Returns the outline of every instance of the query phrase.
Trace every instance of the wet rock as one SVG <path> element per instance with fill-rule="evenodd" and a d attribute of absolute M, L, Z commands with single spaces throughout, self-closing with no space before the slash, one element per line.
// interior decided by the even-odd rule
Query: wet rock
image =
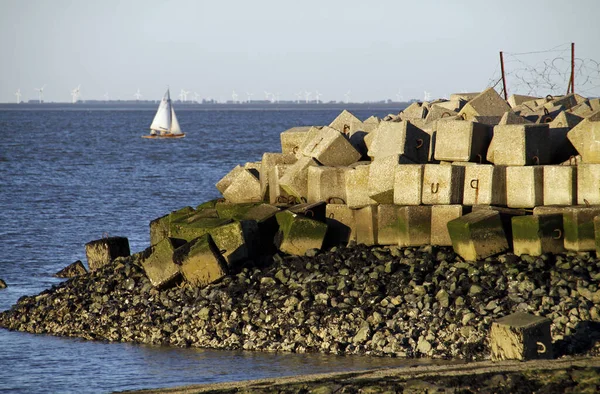
<path fill-rule="evenodd" d="M 1 279 L 0 280 L 0 289 L 3 289 L 7 287 L 7 285 L 5 281 Z"/>
<path fill-rule="evenodd" d="M 61 278 L 70 278 L 88 273 L 83 264 L 79 259 L 73 263 L 67 266 L 61 270 L 57 272 L 54 276 Z"/>

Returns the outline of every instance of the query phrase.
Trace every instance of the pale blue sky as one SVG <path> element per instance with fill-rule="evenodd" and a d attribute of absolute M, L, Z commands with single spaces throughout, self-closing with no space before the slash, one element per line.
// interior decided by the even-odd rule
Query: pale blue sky
<path fill-rule="evenodd" d="M 0 102 L 12 102 L 19 87 L 25 100 L 38 97 L 34 89 L 46 84 L 44 94 L 46 101 L 70 101 L 70 90 L 81 84 L 82 99 L 101 99 L 107 91 L 111 99 L 131 99 L 139 87 L 144 99 L 159 99 L 168 84 L 175 97 L 182 87 L 205 98 L 229 100 L 234 89 L 245 100 L 247 91 L 254 93 L 252 99 L 263 99 L 265 91 L 279 93 L 281 99 L 295 99 L 298 91 L 322 92 L 321 100 L 344 100 L 349 89 L 352 101 L 423 98 L 425 90 L 434 98 L 462 91 L 479 91 L 489 85 L 491 77 L 498 76 L 499 50 L 514 53 L 542 50 L 557 47 L 566 50 L 570 42 L 576 42 L 576 56 L 600 61 L 600 0 L 583 0 L 570 2 L 554 0 L 452 1 L 276 0 L 230 1 L 159 0 L 103 1 L 33 0 L 0 0 Z M 513 71 L 523 61 L 532 61 L 528 56 L 517 59 L 508 57 Z M 551 60 L 562 53 L 552 52 L 542 56 Z"/>

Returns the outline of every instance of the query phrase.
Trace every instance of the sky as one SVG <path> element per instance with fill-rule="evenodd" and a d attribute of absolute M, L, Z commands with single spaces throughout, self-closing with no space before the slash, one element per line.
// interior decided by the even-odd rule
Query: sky
<path fill-rule="evenodd" d="M 495 1 L 473 0 L 456 1 L 274 0 L 127 0 L 70 1 L 66 0 L 0 0 L 0 102 L 15 102 L 17 88 L 25 101 L 39 97 L 35 89 L 44 86 L 44 101 L 71 101 L 71 90 L 80 85 L 81 99 L 132 99 L 139 88 L 143 100 L 159 100 L 168 86 L 175 98 L 182 88 L 189 91 L 188 101 L 195 97 L 227 101 L 236 92 L 238 100 L 264 99 L 267 91 L 283 99 L 296 100 L 300 92 L 313 100 L 318 90 L 322 101 L 355 101 L 402 100 L 447 97 L 454 92 L 476 92 L 496 83 L 500 75 L 499 52 L 504 51 L 508 93 L 531 93 L 531 78 L 538 95 L 547 95 L 551 89 L 567 90 L 562 79 L 557 86 L 544 87 L 541 79 L 551 66 L 564 71 L 570 60 L 570 43 L 575 42 L 576 57 L 584 60 L 576 84 L 588 77 L 585 93 L 600 95 L 600 58 L 600 0 L 513 0 Z M 539 51 L 543 53 L 514 55 Z"/>

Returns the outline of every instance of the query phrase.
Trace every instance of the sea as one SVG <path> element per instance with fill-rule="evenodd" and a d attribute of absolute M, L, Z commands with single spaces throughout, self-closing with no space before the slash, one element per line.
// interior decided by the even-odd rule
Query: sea
<path fill-rule="evenodd" d="M 0 291 L 0 310 L 9 309 L 22 296 L 36 294 L 63 281 L 52 275 L 69 264 L 81 259 L 86 266 L 85 243 L 107 236 L 127 236 L 133 253 L 149 247 L 149 222 L 171 211 L 219 197 L 215 184 L 236 165 L 260 160 L 264 152 L 281 152 L 280 133 L 294 126 L 328 125 L 344 108 L 246 108 L 184 108 L 176 113 L 186 138 L 174 140 L 143 140 L 156 109 L 107 106 L 88 108 L 73 105 L 24 107 L 0 105 L 0 276 L 9 286 Z M 265 378 L 410 365 L 416 362 L 389 358 L 353 357 L 313 354 L 294 354 L 230 351 L 152 346 L 129 343 L 112 343 L 23 333 L 0 329 L 0 393 L 97 393 Z M 351 110 L 359 119 L 399 112 L 401 108 L 363 105 Z"/>

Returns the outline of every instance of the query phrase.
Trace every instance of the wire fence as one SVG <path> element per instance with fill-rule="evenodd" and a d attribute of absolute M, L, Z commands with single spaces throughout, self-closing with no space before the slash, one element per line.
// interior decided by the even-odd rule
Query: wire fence
<path fill-rule="evenodd" d="M 571 43 L 567 43 L 545 50 L 518 53 L 503 52 L 505 75 L 508 95 L 518 94 L 542 97 L 549 95 L 563 95 L 567 93 L 571 77 Z M 574 92 L 585 97 L 600 97 L 600 63 L 593 59 L 575 57 L 574 61 L 575 87 Z M 500 63 L 488 81 L 488 86 L 493 87 L 501 93 L 503 89 Z"/>

